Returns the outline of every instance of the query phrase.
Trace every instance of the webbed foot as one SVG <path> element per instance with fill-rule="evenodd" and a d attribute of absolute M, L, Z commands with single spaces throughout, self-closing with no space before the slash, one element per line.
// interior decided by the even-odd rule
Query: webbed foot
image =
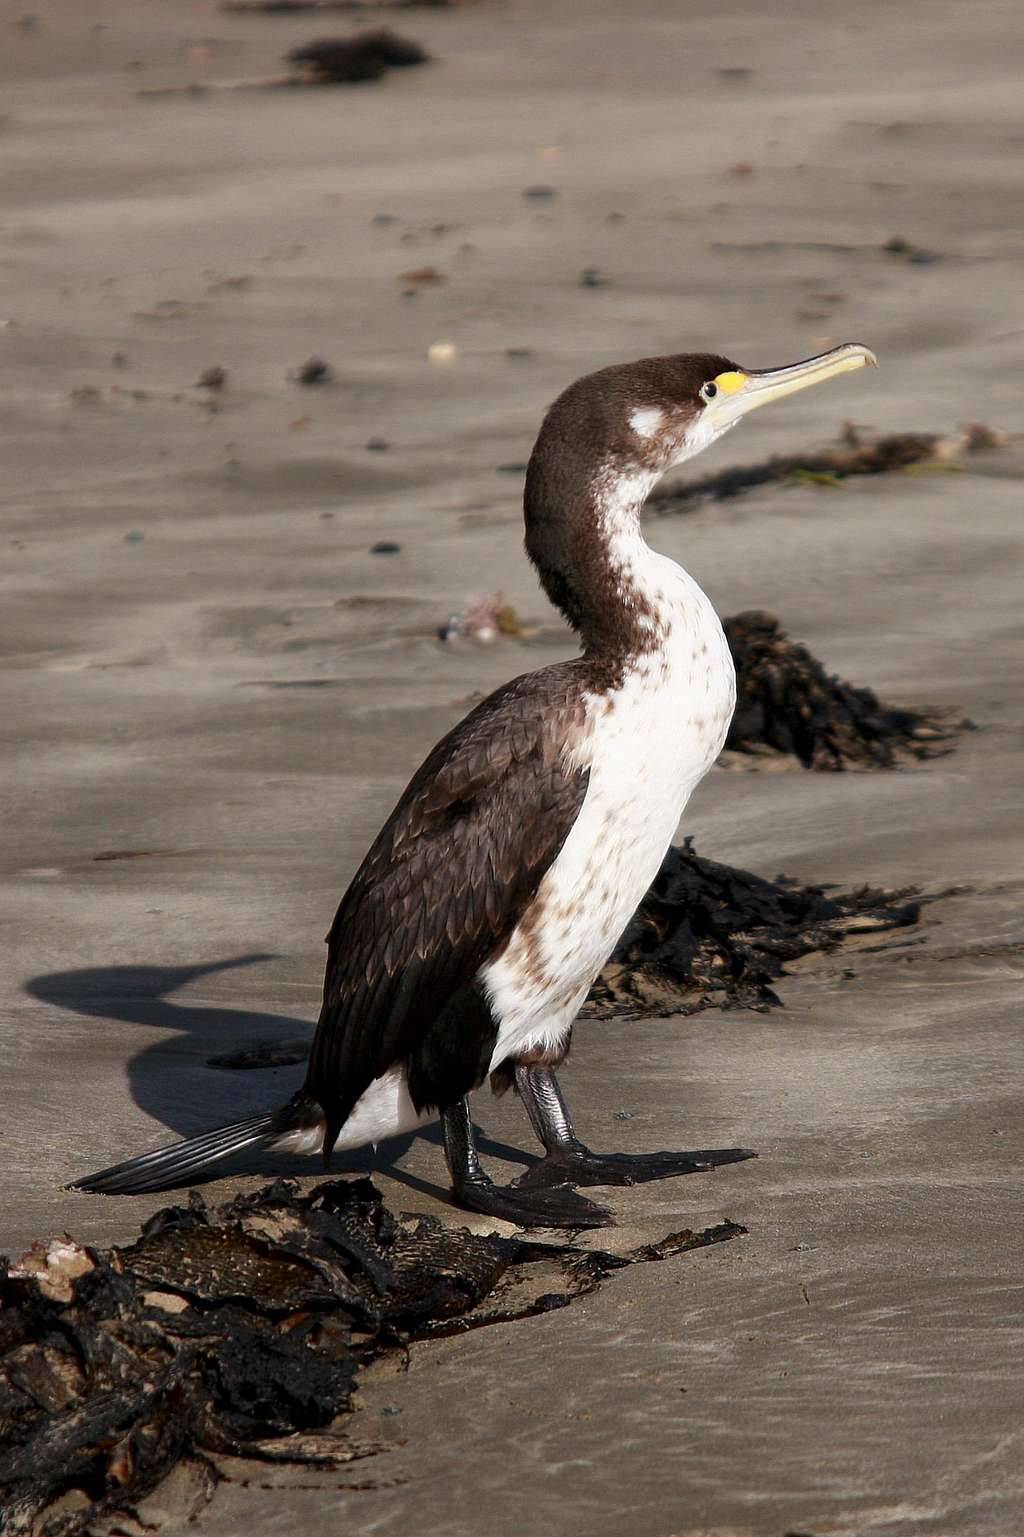
<path fill-rule="evenodd" d="M 481 1174 L 459 1182 L 453 1189 L 458 1202 L 469 1209 L 515 1223 L 518 1227 L 592 1228 L 607 1225 L 612 1219 L 607 1209 L 577 1194 L 571 1183 L 552 1180 L 544 1188 L 524 1189 L 521 1180 L 510 1186 L 498 1186 L 485 1175 Z"/>

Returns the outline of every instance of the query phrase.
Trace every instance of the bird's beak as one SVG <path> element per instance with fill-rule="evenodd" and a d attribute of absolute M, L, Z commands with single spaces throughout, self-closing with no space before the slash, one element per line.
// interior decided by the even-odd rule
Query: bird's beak
<path fill-rule="evenodd" d="M 838 374 L 868 366 L 877 366 L 877 358 L 871 350 L 861 344 L 847 343 L 805 360 L 775 369 L 730 372 L 722 375 L 715 381 L 719 388 L 717 397 L 709 403 L 708 411 L 725 423 L 731 424 L 753 409 L 826 380 Z"/>

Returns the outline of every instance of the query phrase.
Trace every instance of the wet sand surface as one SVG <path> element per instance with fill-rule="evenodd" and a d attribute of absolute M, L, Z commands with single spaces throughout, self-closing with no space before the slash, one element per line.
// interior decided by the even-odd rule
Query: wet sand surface
<path fill-rule="evenodd" d="M 876 348 L 884 367 L 760 413 L 699 461 L 699 472 L 821 443 L 849 417 L 879 430 L 948 430 L 967 420 L 1020 430 L 1019 22 L 1011 5 L 793 6 L 768 22 L 761 7 L 493 4 L 400 16 L 438 62 L 351 90 L 138 97 L 139 90 L 275 74 L 285 51 L 345 19 L 228 17 L 206 4 L 106 4 L 101 31 L 70 1 L 38 5 L 35 29 L 3 25 L 5 200 L 0 239 L 0 384 L 4 461 L 0 625 L 3 978 L 0 1065 L 5 1092 L 2 1250 L 68 1229 L 88 1243 L 127 1239 L 162 1196 L 119 1201 L 64 1193 L 68 1177 L 286 1097 L 302 1068 L 229 1072 L 207 1058 L 254 1042 L 307 1036 L 317 1011 L 325 932 L 341 890 L 414 766 L 478 691 L 572 651 L 520 551 L 522 465 L 547 402 L 582 371 L 648 353 L 707 347 L 762 367 L 856 338 Z M 569 1311 L 414 1349 L 407 1374 L 370 1374 L 354 1426 L 392 1446 L 348 1478 L 273 1475 L 223 1487 L 200 1521 L 204 1533 L 322 1531 L 750 1537 L 1016 1533 L 1023 1523 L 1021 1191 L 1020 495 L 1024 458 L 1013 444 L 951 472 L 760 489 L 730 503 L 651 521 L 651 542 L 687 565 L 725 613 L 767 606 L 830 667 L 894 704 L 955 703 L 980 726 L 951 756 L 894 774 L 712 773 L 684 824 L 709 857 L 809 880 L 965 889 L 926 909 L 920 929 L 792 967 L 780 1012 L 586 1023 L 564 1079 L 583 1134 L 601 1149 L 751 1144 L 760 1161 L 609 1197 L 623 1225 L 598 1238 L 617 1247 L 726 1216 L 750 1227 L 744 1240 L 620 1275 Z M 449 1214 L 439 1140 L 431 1133 L 363 1156 L 394 1207 Z M 473 593 L 497 588 L 542 631 L 534 641 L 441 647 L 434 630 Z M 515 1175 L 529 1130 L 515 1103 L 478 1097 L 489 1168 Z M 315 1176 L 312 1164 L 264 1157 L 209 1187 L 216 1198 L 270 1169 Z M 332 383 L 305 389 L 287 376 L 313 353 L 332 364 Z M 939 259 L 919 262 L 881 248 L 895 235 Z M 215 363 L 229 374 L 220 393 L 192 386 Z M 417 284 L 399 275 L 430 264 L 446 281 Z M 448 366 L 426 358 L 438 341 L 459 349 Z"/>

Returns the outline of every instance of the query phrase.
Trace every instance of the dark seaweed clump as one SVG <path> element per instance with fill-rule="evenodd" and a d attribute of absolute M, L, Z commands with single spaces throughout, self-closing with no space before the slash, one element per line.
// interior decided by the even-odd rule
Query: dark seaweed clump
<path fill-rule="evenodd" d="M 921 904 L 913 887 L 889 890 L 866 886 L 844 894 L 779 876 L 773 882 L 743 869 L 700 858 L 690 841 L 670 848 L 660 870 L 591 991 L 583 1015 L 692 1014 L 711 1007 L 743 1007 L 761 1012 L 783 1005 L 771 984 L 785 973 L 785 963 L 812 952 L 831 952 L 852 937 L 912 926 L 919 920 Z M 258 1041 L 253 1047 L 209 1058 L 211 1066 L 240 1069 L 297 1064 L 309 1057 L 307 1040 Z"/>
<path fill-rule="evenodd" d="M 834 771 L 852 768 L 883 769 L 949 752 L 958 734 L 946 713 L 904 710 L 883 704 L 870 689 L 857 687 L 830 674 L 804 646 L 791 640 L 773 615 L 754 609 L 722 621 L 737 673 L 737 704 L 725 746 L 736 751 L 754 753 L 768 749 L 795 755 L 806 768 Z"/>
<path fill-rule="evenodd" d="M 740 1234 L 735 1224 L 677 1233 L 623 1256 L 471 1233 L 430 1218 L 394 1220 L 370 1180 L 326 1181 L 303 1197 L 285 1180 L 211 1211 L 194 1191 L 188 1205 L 163 1209 L 145 1224 L 136 1243 L 102 1252 L 72 1242 L 37 1243 L 16 1269 L 0 1258 L 0 1501 L 4 1533 L 36 1537 L 78 1537 L 101 1516 L 129 1516 L 172 1470 L 189 1474 L 192 1508 L 173 1512 L 187 1521 L 224 1475 L 216 1459 L 226 1455 L 331 1468 L 386 1448 L 357 1444 L 336 1421 L 350 1409 L 359 1367 L 386 1349 L 566 1305 L 623 1266 L 677 1254 Z M 160 1516 L 138 1514 L 148 1530 Z"/>
<path fill-rule="evenodd" d="M 699 857 L 688 842 L 670 849 L 656 878 L 591 992 L 584 1014 L 692 1014 L 709 1007 L 740 1007 L 762 1011 L 781 1003 L 771 984 L 784 973 L 786 962 L 812 952 L 833 950 L 851 935 L 897 929 L 917 923 L 921 909 L 911 888 L 889 891 L 868 887 L 831 896 L 817 886 L 804 886 L 780 876 L 774 881 Z"/>
<path fill-rule="evenodd" d="M 320 38 L 293 50 L 287 55 L 289 62 L 301 66 L 303 84 L 342 84 L 378 80 L 391 68 L 408 67 L 428 62 L 429 56 L 419 44 L 386 28 L 378 28 L 347 38 Z"/>
<path fill-rule="evenodd" d="M 647 504 L 652 511 L 681 512 L 710 499 L 727 500 L 761 485 L 783 482 L 835 487 L 848 477 L 896 473 L 924 465 L 941 465 L 953 461 L 957 455 L 981 452 L 1001 445 L 1000 436 L 980 423 L 973 423 L 958 434 L 908 432 L 878 436 L 864 433 L 852 425 L 847 427 L 840 442 L 828 448 L 770 458 L 755 464 L 728 467 L 724 470 L 683 484 L 670 483 L 654 490 Z"/>

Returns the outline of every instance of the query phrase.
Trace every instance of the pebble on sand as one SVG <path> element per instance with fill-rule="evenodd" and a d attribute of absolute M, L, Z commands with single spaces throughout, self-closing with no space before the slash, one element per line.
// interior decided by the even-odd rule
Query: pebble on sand
<path fill-rule="evenodd" d="M 442 270 L 432 265 L 426 265 L 417 268 L 406 270 L 398 275 L 399 281 L 411 282 L 419 284 L 442 283 L 446 281 L 446 275 Z"/>
<path fill-rule="evenodd" d="M 296 382 L 305 386 L 321 385 L 330 382 L 334 376 L 331 367 L 322 357 L 314 356 L 308 359 L 289 376 Z"/>

